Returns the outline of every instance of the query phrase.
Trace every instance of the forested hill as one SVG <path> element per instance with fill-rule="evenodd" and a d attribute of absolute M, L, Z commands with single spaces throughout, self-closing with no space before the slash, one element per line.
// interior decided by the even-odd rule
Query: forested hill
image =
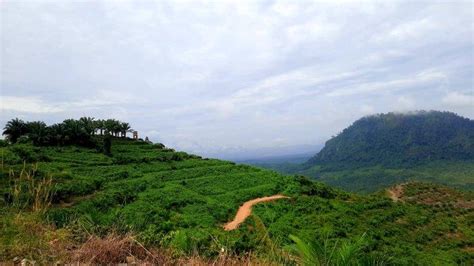
<path fill-rule="evenodd" d="M 474 121 L 449 112 L 429 111 L 431 112 L 422 111 L 405 114 L 397 113 L 380 114 L 365 117 L 358 120 L 335 137 L 326 142 L 325 147 L 305 164 L 306 169 L 319 164 L 330 168 L 345 169 L 376 165 L 391 166 L 414 166 L 424 162 L 443 160 L 456 161 L 474 159 Z"/>

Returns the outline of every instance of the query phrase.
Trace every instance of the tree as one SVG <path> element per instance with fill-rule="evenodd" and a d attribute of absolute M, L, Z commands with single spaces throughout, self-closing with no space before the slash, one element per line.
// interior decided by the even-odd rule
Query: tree
<path fill-rule="evenodd" d="M 115 120 L 114 121 L 113 131 L 115 136 L 118 137 L 121 132 L 121 123 L 119 121 Z"/>
<path fill-rule="evenodd" d="M 17 118 L 16 118 L 7 122 L 7 123 L 4 128 L 3 135 L 6 135 L 7 139 L 12 143 L 16 143 L 17 141 L 21 136 L 26 134 L 28 129 L 27 125 L 24 121 Z"/>
<path fill-rule="evenodd" d="M 118 132 L 119 132 L 118 125 L 118 121 L 114 119 L 108 119 L 104 121 L 105 133 L 108 134 L 115 135 L 117 131 Z"/>
<path fill-rule="evenodd" d="M 92 117 L 82 117 L 79 119 L 67 119 L 60 123 L 47 126 L 43 121 L 25 122 L 17 118 L 8 121 L 4 129 L 3 133 L 11 143 L 16 143 L 22 139 L 33 141 L 33 145 L 62 145 L 75 144 L 85 146 L 95 145 L 96 139 L 92 137 L 99 131 L 101 136 L 105 135 L 119 137 L 126 137 L 127 133 L 131 130 L 130 124 L 113 119 L 101 120 L 96 120 Z"/>
<path fill-rule="evenodd" d="M 66 142 L 72 144 L 83 144 L 87 143 L 90 139 L 90 136 L 86 131 L 82 125 L 82 123 L 77 120 L 72 119 L 68 119 L 63 121 L 65 137 Z"/>
<path fill-rule="evenodd" d="M 131 129 L 131 127 L 129 123 L 124 122 L 122 123 L 121 124 L 121 128 L 120 126 L 121 132 L 121 137 L 125 138 L 126 137 L 126 133 Z"/>
<path fill-rule="evenodd" d="M 105 131 L 105 124 L 104 120 L 96 120 L 95 123 L 96 130 L 97 128 L 100 132 L 101 137 L 103 134 L 104 129 Z"/>
<path fill-rule="evenodd" d="M 50 137 L 49 131 L 47 126 L 44 122 L 40 121 L 36 121 L 32 122 L 28 122 L 27 124 L 28 132 L 28 138 L 32 141 L 34 145 L 44 145 L 48 144 Z"/>
<path fill-rule="evenodd" d="M 94 118 L 90 117 L 82 117 L 78 120 L 82 123 L 82 125 L 87 134 L 91 135 L 95 135 L 96 128 L 96 122 L 95 124 Z"/>
<path fill-rule="evenodd" d="M 65 139 L 65 128 L 63 123 L 57 123 L 59 124 L 54 124 L 49 127 L 50 141 L 51 144 L 56 145 L 64 145 Z"/>

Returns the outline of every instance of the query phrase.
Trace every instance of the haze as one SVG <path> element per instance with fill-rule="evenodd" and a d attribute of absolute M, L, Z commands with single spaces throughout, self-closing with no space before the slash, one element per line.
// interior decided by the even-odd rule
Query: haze
<path fill-rule="evenodd" d="M 1 104 L 0 125 L 17 116 L 25 120 L 41 120 L 51 123 L 77 117 L 116 118 L 131 123 L 141 136 L 177 149 L 218 158 L 254 157 L 316 150 L 320 144 L 362 116 L 379 112 L 422 110 L 447 110 L 474 119 L 473 65 L 474 57 L 473 2 L 419 1 L 354 2 L 254 1 L 75 1 L 1 1 L 1 10 Z"/>

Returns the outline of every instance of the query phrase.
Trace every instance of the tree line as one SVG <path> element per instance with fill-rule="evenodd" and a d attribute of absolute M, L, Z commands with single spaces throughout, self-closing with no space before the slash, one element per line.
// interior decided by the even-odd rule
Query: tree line
<path fill-rule="evenodd" d="M 90 117 L 82 117 L 79 119 L 65 119 L 62 123 L 58 123 L 48 126 L 44 121 L 38 121 L 26 122 L 17 118 L 11 120 L 7 122 L 4 128 L 3 134 L 9 142 L 16 143 L 25 138 L 33 142 L 34 145 L 66 145 L 75 144 L 87 146 L 93 144 L 93 136 L 97 135 L 104 136 L 112 136 L 126 138 L 128 133 L 133 131 L 129 123 L 119 121 L 115 119 L 97 119 Z"/>

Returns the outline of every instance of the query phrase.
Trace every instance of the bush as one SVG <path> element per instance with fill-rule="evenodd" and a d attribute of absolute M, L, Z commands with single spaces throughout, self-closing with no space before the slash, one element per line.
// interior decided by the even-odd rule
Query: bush
<path fill-rule="evenodd" d="M 153 144 L 153 148 L 154 147 L 158 149 L 164 149 L 165 147 L 165 145 L 161 143 L 155 143 L 157 144 Z"/>
<path fill-rule="evenodd" d="M 25 162 L 30 163 L 37 161 L 37 159 L 32 149 L 25 146 L 16 145 L 18 146 L 12 146 L 11 151 L 14 152 L 20 159 L 20 160 Z"/>
<path fill-rule="evenodd" d="M 6 140 L 0 139 L 0 147 L 4 147 L 8 146 L 8 142 Z"/>

